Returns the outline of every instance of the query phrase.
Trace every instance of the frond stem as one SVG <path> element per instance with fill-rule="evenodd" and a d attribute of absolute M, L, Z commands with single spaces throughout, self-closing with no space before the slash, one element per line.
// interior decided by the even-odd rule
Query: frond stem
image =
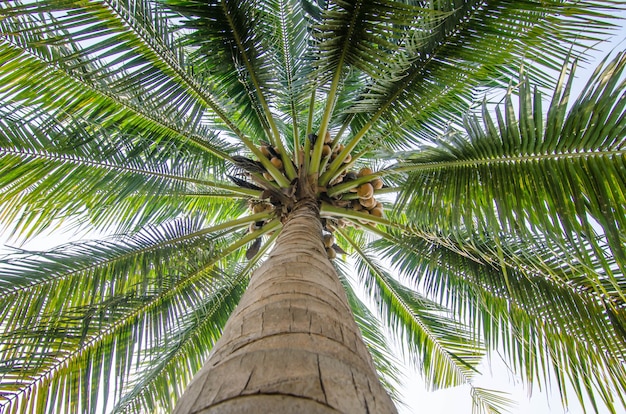
<path fill-rule="evenodd" d="M 80 274 L 89 270 L 98 268 L 113 263 L 117 262 L 136 255 L 146 253 L 157 250 L 161 248 L 208 234 L 220 231 L 244 227 L 253 222 L 262 220 L 269 217 L 269 213 L 264 212 L 255 214 L 226 222 L 207 228 L 176 238 L 164 241 L 139 250 L 135 250 L 129 253 L 96 262 L 88 266 L 86 266 L 53 276 L 44 280 L 24 286 L 20 286 L 8 291 L 2 292 L 3 300 L 10 296 L 31 290 L 39 286 L 48 284 L 61 279 Z"/>
<path fill-rule="evenodd" d="M 548 154 L 527 155 L 515 156 L 504 156 L 500 158 L 492 158 L 469 160 L 461 160 L 438 162 L 432 162 L 416 164 L 410 164 L 393 166 L 389 168 L 388 173 L 425 171 L 429 171 L 447 168 L 482 165 L 516 163 L 551 160 L 572 159 L 583 159 L 599 157 L 626 157 L 626 149 L 619 149 L 617 150 L 589 151 Z"/>
<path fill-rule="evenodd" d="M 310 174 L 317 174 L 320 170 L 321 157 L 324 140 L 336 102 L 336 97 L 349 47 L 351 43 L 360 9 L 363 3 L 362 0 L 358 0 L 354 6 L 350 23 L 349 22 L 348 33 L 346 33 L 342 48 L 331 84 L 329 92 L 327 96 L 326 105 L 319 128 L 318 139 L 316 143 L 312 157 Z M 328 183 L 321 180 L 320 184 L 325 185 Z M 345 158 L 345 153 L 342 159 Z"/>
<path fill-rule="evenodd" d="M 199 179 L 150 170 L 117 165 L 105 162 L 100 162 L 87 159 L 44 152 L 23 151 L 4 148 L 0 148 L 0 155 L 10 155 L 17 156 L 23 159 L 30 158 L 42 159 L 61 162 L 107 169 L 111 171 L 127 172 L 152 177 L 158 177 L 216 188 L 245 196 L 259 197 L 260 191 L 252 189 L 243 188 L 220 183 L 219 182 Z"/>
<path fill-rule="evenodd" d="M 237 46 L 252 82 L 272 132 L 269 137 L 271 144 L 276 146 L 283 157 L 283 162 L 286 174 L 290 180 L 296 177 L 296 173 L 292 164 L 287 162 L 289 158 L 280 136 L 279 132 L 268 104 L 262 91 L 258 77 L 256 75 L 256 71 L 251 62 L 239 33 L 236 29 L 236 26 L 224 0 L 221 3 L 223 14 L 226 16 Z"/>

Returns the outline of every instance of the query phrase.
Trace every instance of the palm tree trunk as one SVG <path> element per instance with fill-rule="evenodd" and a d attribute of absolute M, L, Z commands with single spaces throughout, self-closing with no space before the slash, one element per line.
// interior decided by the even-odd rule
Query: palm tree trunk
<path fill-rule="evenodd" d="M 248 289 L 227 323 L 221 338 L 216 344 L 210 357 L 195 377 L 178 403 L 175 413 L 341 413 L 395 413 L 396 409 L 379 382 L 375 369 L 349 307 L 346 296 L 334 268 L 327 257 L 321 238 L 322 231 L 317 205 L 313 202 L 301 201 L 290 215 L 269 258 L 253 275 Z"/>

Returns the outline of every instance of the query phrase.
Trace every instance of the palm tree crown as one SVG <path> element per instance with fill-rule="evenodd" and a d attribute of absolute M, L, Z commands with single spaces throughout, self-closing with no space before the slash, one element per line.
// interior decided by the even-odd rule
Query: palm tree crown
<path fill-rule="evenodd" d="M 388 327 L 433 389 L 471 383 L 481 359 L 497 348 L 526 383 L 542 385 L 554 377 L 566 403 L 565 385 L 571 383 L 577 396 L 614 411 L 626 405 L 626 248 L 626 54 L 605 60 L 579 96 L 570 98 L 575 63 L 588 46 L 611 33 L 610 15 L 623 6 L 620 1 L 362 0 L 13 0 L 0 3 L 0 220 L 15 237 L 27 238 L 60 226 L 115 235 L 65 244 L 44 252 L 14 251 L 0 261 L 0 412 L 170 411 L 221 335 L 222 328 L 296 205 L 305 199 L 317 202 L 328 257 L 333 260 L 382 382 L 393 396 L 399 373 L 382 328 Z M 500 412 L 509 402 L 500 393 L 471 386 L 477 412 Z M 370 311 L 349 284 L 355 274 L 376 307 Z M 497 107 L 484 97 L 497 90 L 508 90 Z"/>

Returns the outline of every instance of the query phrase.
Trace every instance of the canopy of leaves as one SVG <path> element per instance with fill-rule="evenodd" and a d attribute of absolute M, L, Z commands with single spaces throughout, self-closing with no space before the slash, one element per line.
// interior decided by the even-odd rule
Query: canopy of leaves
<path fill-rule="evenodd" d="M 334 233 L 338 272 L 383 382 L 392 392 L 400 377 L 384 331 L 403 344 L 404 358 L 419 367 L 431 389 L 470 384 L 475 412 L 502 412 L 511 403 L 502 393 L 473 385 L 479 362 L 496 348 L 527 383 L 543 385 L 554 377 L 567 405 L 566 383 L 578 397 L 616 413 L 626 406 L 626 111 L 625 53 L 604 60 L 579 96 L 571 97 L 574 61 L 584 61 L 586 48 L 608 37 L 617 23 L 610 16 L 624 8 L 622 1 L 360 0 L 13 0 L 0 2 L 0 226 L 18 241 L 58 228 L 112 234 L 101 239 L 61 244 L 45 252 L 18 250 L 0 258 L 0 412 L 169 412 L 207 356 L 246 287 L 248 279 L 278 235 L 298 178 L 312 180 L 325 229 Z M 361 187 L 382 179 L 374 191 L 384 215 L 363 207 Z M 501 105 L 474 105 L 488 91 L 509 89 Z M 369 310 L 347 281 L 358 280 L 374 306 Z M 372 171 L 350 175 L 365 166 Z"/>

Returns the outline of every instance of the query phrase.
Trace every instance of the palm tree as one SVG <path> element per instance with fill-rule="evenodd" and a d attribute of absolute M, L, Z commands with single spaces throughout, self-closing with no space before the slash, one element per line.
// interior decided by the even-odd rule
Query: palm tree
<path fill-rule="evenodd" d="M 67 243 L 40 253 L 17 249 L 0 262 L 0 412 L 162 412 L 247 412 L 393 412 L 399 372 L 384 329 L 403 344 L 406 358 L 419 367 L 432 389 L 469 383 L 476 412 L 505 411 L 510 401 L 498 391 L 479 388 L 472 383 L 479 362 L 497 350 L 529 385 L 555 381 L 567 405 L 566 383 L 579 399 L 589 397 L 594 410 L 624 408 L 626 391 L 626 112 L 625 53 L 605 60 L 577 99 L 570 99 L 574 66 L 588 46 L 610 34 L 609 16 L 621 7 L 619 0 L 573 1 L 207 0 L 21 0 L 0 3 L 0 218 L 7 231 L 23 240 L 57 228 L 101 232 L 103 238 Z M 361 284 L 374 305 L 371 311 L 353 288 L 352 277 Z M 497 107 L 491 92 L 507 89 Z"/>

